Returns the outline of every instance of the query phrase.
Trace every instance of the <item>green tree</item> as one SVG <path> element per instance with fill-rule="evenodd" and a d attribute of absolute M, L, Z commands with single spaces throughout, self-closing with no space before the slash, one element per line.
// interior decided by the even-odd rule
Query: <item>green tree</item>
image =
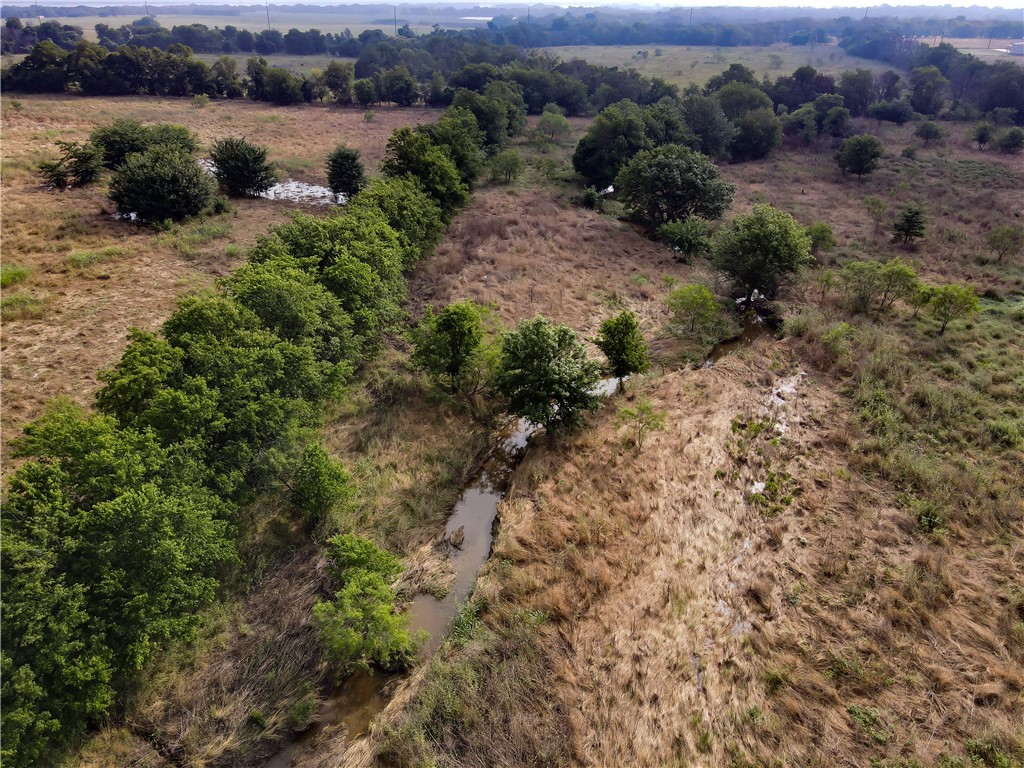
<path fill-rule="evenodd" d="M 658 230 L 658 237 L 679 253 L 688 258 L 706 254 L 710 249 L 709 225 L 706 220 L 697 216 L 691 216 L 681 221 L 675 220 L 662 225 Z"/>
<path fill-rule="evenodd" d="M 192 156 L 170 148 L 156 146 L 141 154 L 130 155 L 114 172 L 110 182 L 109 194 L 119 213 L 124 216 L 134 215 L 140 222 L 158 222 L 169 219 L 175 221 L 197 215 L 209 205 L 214 189 L 214 180 L 200 168 Z"/>
<path fill-rule="evenodd" d="M 987 236 L 987 243 L 989 247 L 997 256 L 997 262 L 1001 264 L 1005 257 L 1020 254 L 1024 247 L 1024 228 L 1013 225 L 1004 225 L 996 228 Z"/>
<path fill-rule="evenodd" d="M 884 220 L 886 212 L 886 205 L 884 201 L 875 196 L 869 196 L 863 200 L 869 216 L 873 222 L 876 235 L 882 230 L 882 221 Z"/>
<path fill-rule="evenodd" d="M 766 205 L 756 205 L 751 214 L 736 217 L 716 235 L 712 247 L 714 265 L 728 275 L 745 293 L 746 301 L 750 301 L 756 289 L 769 296 L 774 293 L 782 279 L 813 260 L 810 251 L 810 239 L 805 230 L 788 214 Z"/>
<path fill-rule="evenodd" d="M 351 535 L 342 535 L 330 539 L 331 548 L 327 554 L 332 562 L 334 575 L 342 584 L 332 601 L 318 601 L 312 610 L 334 669 L 339 676 L 355 669 L 368 669 L 374 665 L 390 671 L 405 666 L 416 649 L 408 631 L 409 616 L 395 611 L 396 596 L 388 583 L 401 569 L 396 558 L 364 539 Z"/>
<path fill-rule="evenodd" d="M 595 344 L 604 354 L 608 361 L 608 369 L 613 376 L 621 381 L 629 375 L 645 372 L 649 367 L 648 351 L 646 342 L 640 330 L 636 316 L 627 309 L 617 315 L 602 322 Z"/>
<path fill-rule="evenodd" d="M 979 122 L 972 128 L 970 133 L 971 137 L 978 145 L 979 149 L 983 150 L 987 144 L 991 141 L 995 134 L 995 129 L 991 123 L 987 122 Z"/>
<path fill-rule="evenodd" d="M 304 101 L 303 88 L 303 80 L 282 68 L 268 67 L 265 72 L 262 85 L 263 93 L 263 100 L 269 101 L 282 106 L 298 103 Z"/>
<path fill-rule="evenodd" d="M 394 132 L 388 142 L 381 168 L 385 176 L 392 177 L 410 175 L 416 178 L 427 192 L 437 201 L 447 220 L 468 200 L 468 191 L 456 166 L 447 152 L 433 143 L 428 136 L 413 131 L 409 128 L 400 128 Z"/>
<path fill-rule="evenodd" d="M 555 144 L 561 144 L 571 136 L 572 130 L 570 123 L 562 114 L 551 112 L 544 112 L 539 119 L 534 130 L 536 135 L 544 142 Z"/>
<path fill-rule="evenodd" d="M 695 94 L 686 96 L 682 101 L 681 108 L 685 122 L 697 139 L 697 147 L 703 154 L 716 158 L 724 158 L 728 156 L 729 149 L 737 130 L 726 116 L 716 97 Z"/>
<path fill-rule="evenodd" d="M 917 203 L 912 203 L 905 206 L 898 215 L 893 225 L 893 242 L 901 242 L 905 246 L 911 245 L 915 239 L 924 237 L 925 233 L 926 215 L 923 204 Z"/>
<path fill-rule="evenodd" d="M 414 365 L 425 371 L 432 380 L 451 394 L 468 397 L 480 393 L 490 379 L 495 362 L 497 347 L 492 341 L 495 321 L 492 309 L 468 300 L 450 304 L 436 314 L 431 307 L 410 334 L 414 349 L 412 359 Z"/>
<path fill-rule="evenodd" d="M 354 64 L 351 62 L 342 62 L 334 60 L 330 62 L 323 73 L 323 82 L 332 92 L 334 100 L 339 104 L 346 105 L 353 102 Z"/>
<path fill-rule="evenodd" d="M 746 113 L 735 121 L 736 133 L 730 146 L 730 153 L 733 161 L 747 161 L 759 159 L 766 156 L 781 143 L 782 129 L 781 122 L 770 109 L 760 109 Z"/>
<path fill-rule="evenodd" d="M 276 172 L 272 163 L 267 160 L 268 151 L 266 147 L 258 146 L 240 138 L 226 138 L 215 141 L 211 149 L 211 159 L 214 165 L 213 173 L 221 188 L 229 195 L 235 197 L 256 197 L 265 192 L 276 183 Z"/>
<path fill-rule="evenodd" d="M 583 413 L 597 408 L 600 400 L 595 390 L 599 380 L 599 367 L 587 358 L 585 349 L 571 329 L 540 316 L 521 322 L 515 330 L 507 332 L 502 338 L 500 361 L 496 376 L 497 391 L 507 399 L 509 412 L 544 427 L 549 433 L 579 427 Z"/>
<path fill-rule="evenodd" d="M 671 221 L 697 216 L 709 219 L 718 219 L 731 203 L 734 187 L 721 179 L 718 169 L 708 157 L 680 145 L 666 145 L 653 150 L 641 151 L 630 160 L 619 174 L 616 183 L 620 198 L 636 218 L 648 226 L 656 228 Z"/>
<path fill-rule="evenodd" d="M 465 108 L 453 107 L 446 110 L 437 121 L 419 126 L 415 130 L 428 136 L 434 144 L 445 149 L 453 160 L 465 185 L 471 190 L 483 171 L 485 154 L 483 150 L 485 140 L 485 136 L 472 112 Z"/>
<path fill-rule="evenodd" d="M 870 135 L 865 134 L 851 137 L 845 140 L 835 157 L 836 161 L 844 175 L 848 172 L 855 174 L 859 178 L 877 169 L 879 165 L 879 159 L 884 155 L 884 146 L 878 138 Z"/>
<path fill-rule="evenodd" d="M 306 446 L 294 472 L 286 484 L 290 492 L 290 502 L 306 512 L 312 525 L 317 525 L 323 521 L 333 508 L 351 499 L 354 494 L 354 487 L 348 474 L 340 463 L 333 459 L 321 443 L 312 442 Z"/>
<path fill-rule="evenodd" d="M 949 323 L 953 320 L 960 318 L 965 318 L 977 313 L 980 308 L 980 302 L 972 287 L 952 284 L 935 287 L 931 303 L 933 314 L 940 323 L 939 336 L 943 335 Z"/>
<path fill-rule="evenodd" d="M 915 129 L 914 133 L 915 137 L 919 138 L 927 145 L 940 140 L 945 136 L 944 132 L 940 126 L 933 120 L 928 120 L 923 122 Z"/>
<path fill-rule="evenodd" d="M 678 287 L 671 292 L 667 299 L 668 308 L 672 312 L 674 325 L 680 328 L 686 327 L 689 333 L 703 333 L 710 329 L 717 321 L 721 313 L 722 307 L 712 292 L 705 284 L 691 284 Z"/>
<path fill-rule="evenodd" d="M 869 69 L 858 69 L 841 73 L 838 83 L 838 94 L 843 97 L 844 104 L 854 116 L 864 116 L 873 99 L 875 91 L 874 75 Z"/>
<path fill-rule="evenodd" d="M 376 87 L 373 81 L 369 79 L 359 79 L 354 82 L 353 87 L 353 91 L 356 102 L 365 108 L 377 103 L 379 99 Z"/>
<path fill-rule="evenodd" d="M 350 198 L 361 190 L 366 184 L 365 170 L 360 158 L 359 151 L 339 144 L 327 158 L 327 174 L 328 184 L 334 194 L 342 194 Z"/>
<path fill-rule="evenodd" d="M 633 102 L 625 101 L 608 106 L 600 112 L 576 146 L 572 160 L 574 170 L 593 184 L 602 188 L 613 182 L 621 168 L 638 152 L 652 147 L 653 143 L 647 134 L 642 109 Z"/>
<path fill-rule="evenodd" d="M 733 81 L 725 85 L 714 93 L 727 119 L 735 123 L 738 119 L 756 110 L 773 109 L 772 101 L 764 91 L 752 84 L 737 81 Z"/>
<path fill-rule="evenodd" d="M 521 157 L 515 150 L 507 149 L 495 155 L 491 162 L 491 175 L 492 181 L 510 183 L 520 175 L 524 167 L 524 163 Z"/>
<path fill-rule="evenodd" d="M 151 138 L 148 129 L 139 121 L 133 119 L 121 118 L 108 125 L 97 128 L 90 134 L 90 141 L 102 149 L 104 165 L 110 170 L 119 167 L 129 155 L 144 152 L 151 145 Z"/>
<path fill-rule="evenodd" d="M 934 115 L 938 113 L 944 102 L 945 90 L 950 83 L 936 66 L 925 66 L 913 69 L 911 74 L 910 83 L 911 88 L 910 103 L 914 110 L 925 115 Z"/>
<path fill-rule="evenodd" d="M 416 81 L 405 66 L 400 65 L 381 72 L 381 96 L 383 100 L 393 102 L 402 107 L 408 107 L 413 105 L 419 97 Z"/>
<path fill-rule="evenodd" d="M 667 419 L 665 412 L 656 410 L 649 398 L 640 398 L 634 407 L 621 407 L 617 414 L 617 422 L 619 426 L 626 426 L 632 431 L 634 443 L 638 452 L 642 450 L 647 437 L 653 431 L 665 431 Z"/>

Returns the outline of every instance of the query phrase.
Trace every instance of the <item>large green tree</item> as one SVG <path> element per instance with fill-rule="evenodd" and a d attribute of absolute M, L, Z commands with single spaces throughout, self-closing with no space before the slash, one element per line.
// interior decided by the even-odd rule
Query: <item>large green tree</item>
<path fill-rule="evenodd" d="M 750 214 L 736 217 L 715 236 L 712 247 L 715 266 L 725 272 L 744 293 L 746 300 L 750 301 L 755 290 L 767 295 L 773 294 L 786 276 L 795 272 L 803 265 L 811 262 L 810 239 L 805 230 L 788 214 L 767 205 L 757 205 Z"/>
<path fill-rule="evenodd" d="M 496 360 L 497 347 L 490 342 L 495 324 L 493 313 L 490 308 L 466 300 L 447 305 L 437 313 L 431 307 L 410 334 L 414 349 L 412 362 L 427 373 L 433 381 L 452 394 L 470 396 L 479 393 L 489 380 Z"/>
<path fill-rule="evenodd" d="M 507 399 L 509 412 L 544 427 L 549 433 L 579 427 L 584 413 L 597 407 L 600 399 L 595 392 L 599 379 L 599 366 L 587 358 L 586 351 L 572 329 L 540 316 L 521 322 L 515 330 L 507 332 L 502 338 L 501 357 L 496 376 L 497 390 Z"/>
<path fill-rule="evenodd" d="M 620 380 L 630 375 L 645 372 L 649 367 L 648 351 L 647 344 L 640 330 L 637 318 L 632 312 L 627 310 L 602 322 L 595 344 L 606 356 L 609 370 L 614 377 Z"/>
<path fill-rule="evenodd" d="M 667 145 L 652 150 L 639 152 L 624 167 L 615 182 L 620 198 L 635 218 L 654 229 L 673 220 L 684 220 L 691 216 L 713 219 L 719 218 L 732 202 L 733 186 L 722 180 L 717 167 L 708 157 L 680 145 Z"/>

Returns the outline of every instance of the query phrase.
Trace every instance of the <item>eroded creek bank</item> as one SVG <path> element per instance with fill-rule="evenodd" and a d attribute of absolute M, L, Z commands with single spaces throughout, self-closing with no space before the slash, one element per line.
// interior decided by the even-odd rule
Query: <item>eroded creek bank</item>
<path fill-rule="evenodd" d="M 472 592 L 479 572 L 490 556 L 498 521 L 498 506 L 508 492 L 514 472 L 525 456 L 530 438 L 540 427 L 525 420 L 514 420 L 497 432 L 494 443 L 477 473 L 465 487 L 448 520 L 440 546 L 447 548 L 447 563 L 454 575 L 446 594 L 440 599 L 425 593 L 417 594 L 409 605 L 410 631 L 415 634 L 424 631 L 429 635 L 419 650 L 420 662 L 428 660 L 442 643 L 450 623 Z M 405 676 L 398 674 L 356 672 L 333 689 L 322 703 L 312 724 L 265 763 L 265 768 L 289 768 L 297 758 L 315 748 L 316 738 L 329 728 L 350 743 L 364 734 L 373 718 L 386 707 L 397 684 Z M 766 324 L 750 321 L 739 336 L 716 346 L 702 365 L 708 368 L 730 353 L 772 333 Z M 617 390 L 618 380 L 608 379 L 599 383 L 598 392 L 608 397 Z"/>

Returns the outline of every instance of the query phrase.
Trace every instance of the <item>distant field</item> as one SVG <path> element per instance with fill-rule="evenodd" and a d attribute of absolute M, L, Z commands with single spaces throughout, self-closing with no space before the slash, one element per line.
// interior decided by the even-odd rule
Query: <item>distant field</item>
<path fill-rule="evenodd" d="M 947 38 L 943 41 L 950 44 L 962 52 L 971 54 L 989 63 L 1000 61 L 1012 61 L 1024 67 L 1024 56 L 1010 56 L 1006 51 L 1013 40 L 1004 39 L 1004 40 L 993 39 L 990 46 L 988 39 L 976 38 L 969 38 L 963 39 Z M 923 42 L 932 42 L 930 39 Z"/>
<path fill-rule="evenodd" d="M 292 28 L 303 30 L 315 28 L 323 32 L 340 33 L 347 29 L 356 35 L 368 29 L 381 29 L 389 34 L 394 32 L 393 21 L 351 14 L 314 12 L 278 12 L 271 9 L 271 26 L 284 32 Z M 267 29 L 267 17 L 264 11 L 241 11 L 236 15 L 165 14 L 157 13 L 153 16 L 163 26 L 169 29 L 176 25 L 185 25 L 199 23 L 211 28 L 232 25 L 238 28 L 258 32 Z M 102 22 L 114 28 L 131 23 L 139 18 L 138 14 L 107 16 L 55 17 L 56 21 L 81 28 L 87 39 L 96 40 L 95 25 Z M 421 19 L 415 14 L 399 14 L 399 26 L 407 22 L 416 33 L 429 32 L 435 22 L 425 13 Z M 447 28 L 458 26 L 472 27 L 482 26 L 485 22 L 463 22 L 446 21 L 441 25 Z"/>
<path fill-rule="evenodd" d="M 325 54 L 305 56 L 293 55 L 275 54 L 264 57 L 273 66 L 283 68 L 297 75 L 305 74 L 317 69 L 323 70 L 332 61 L 355 61 L 350 59 L 335 57 Z M 256 53 L 203 54 L 194 54 L 194 57 L 211 65 L 220 57 L 226 55 L 236 61 L 240 72 L 244 73 L 247 61 Z"/>
<path fill-rule="evenodd" d="M 751 68 L 760 76 L 766 74 L 773 78 L 791 72 L 798 67 L 808 64 L 825 73 L 833 74 L 858 67 L 880 72 L 890 68 L 883 63 L 851 56 L 837 45 L 795 46 L 780 44 L 766 47 L 736 47 L 726 48 L 695 46 L 566 46 L 543 49 L 566 60 L 580 58 L 593 64 L 634 69 L 648 76 L 658 76 L 683 87 L 692 83 L 703 84 L 711 76 L 719 73 L 731 63 L 738 62 Z M 647 51 L 646 60 L 637 51 Z"/>

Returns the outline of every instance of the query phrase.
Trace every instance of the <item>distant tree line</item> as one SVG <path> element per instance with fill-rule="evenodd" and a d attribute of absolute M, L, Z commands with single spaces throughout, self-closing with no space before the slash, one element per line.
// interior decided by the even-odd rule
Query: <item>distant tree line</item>
<path fill-rule="evenodd" d="M 198 94 L 226 98 L 247 97 L 282 104 L 329 100 L 344 104 L 357 103 L 366 106 L 388 101 L 404 106 L 420 103 L 441 107 L 455 103 L 461 90 L 483 93 L 487 88 L 509 87 L 518 91 L 528 113 L 540 113 L 546 104 L 556 104 L 568 115 L 586 114 L 625 98 L 646 105 L 677 93 L 675 86 L 628 71 L 591 65 L 579 60 L 566 63 L 543 55 L 529 56 L 518 48 L 468 44 L 457 36 L 443 34 L 433 39 L 445 52 L 442 70 L 428 68 L 439 63 L 433 56 L 411 71 L 401 56 L 366 62 L 332 62 L 324 71 L 301 77 L 269 64 L 263 57 L 251 57 L 244 75 L 233 58 L 223 56 L 211 66 L 195 58 L 189 47 L 175 43 L 167 51 L 124 45 L 112 52 L 99 45 L 80 40 L 69 53 L 48 40 L 37 44 L 25 59 L 9 68 L 4 75 L 6 89 L 23 92 L 76 92 L 88 95 L 131 95 L 189 96 Z"/>

